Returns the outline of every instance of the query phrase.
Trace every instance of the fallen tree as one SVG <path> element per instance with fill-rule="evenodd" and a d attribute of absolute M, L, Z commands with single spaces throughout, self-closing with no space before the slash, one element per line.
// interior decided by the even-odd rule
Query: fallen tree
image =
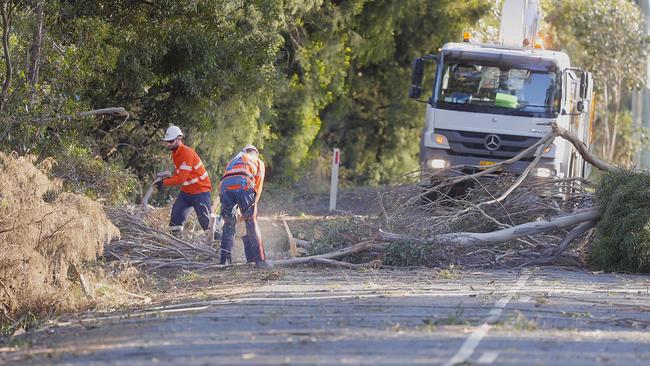
<path fill-rule="evenodd" d="M 602 204 L 598 205 L 593 187 L 600 187 L 584 178 L 533 179 L 528 176 L 540 160 L 540 152 L 557 138 L 563 138 L 570 142 L 588 163 L 609 174 L 623 174 L 624 170 L 600 160 L 574 135 L 556 124 L 551 124 L 551 131 L 533 145 L 512 158 L 479 171 L 475 174 L 459 175 L 450 178 L 432 177 L 430 186 L 425 189 L 417 183 L 398 187 L 390 192 L 378 195 L 380 211 L 375 218 L 343 218 L 346 229 L 333 228 L 333 235 L 309 243 L 301 242 L 299 246 L 312 255 L 273 261 L 276 266 L 316 264 L 347 268 L 374 268 L 380 264 L 395 265 L 441 265 L 457 263 L 467 267 L 493 265 L 510 267 L 562 263 L 584 264 L 580 248 L 572 253 L 566 253 L 576 241 L 586 244 L 585 237 L 597 227 L 603 216 Z M 122 230 L 123 238 L 107 248 L 106 254 L 109 258 L 123 260 L 152 269 L 169 268 L 204 269 L 225 267 L 215 264 L 219 254 L 212 246 L 201 243 L 189 243 L 152 228 L 138 216 L 121 211 L 111 213 L 112 218 Z M 520 176 L 501 174 L 486 179 L 486 176 L 509 164 L 532 157 L 532 161 Z M 446 194 L 449 186 L 470 181 L 474 185 L 461 196 L 452 197 Z M 632 228 L 637 231 L 650 221 L 650 212 Z M 637 249 L 627 256 L 645 258 Z M 649 228 L 641 233 L 650 237 Z M 645 173 L 631 173 L 648 178 Z M 637 263 L 635 270 L 645 268 Z M 626 269 L 630 267 L 619 266 L 613 268 Z M 429 199 L 433 193 L 437 199 Z M 609 249 L 603 250 L 611 256 Z M 335 226 L 342 223 L 334 221 Z"/>
<path fill-rule="evenodd" d="M 432 243 L 438 243 L 449 244 L 462 247 L 500 243 L 519 238 L 538 234 L 553 230 L 556 230 L 582 223 L 595 221 L 600 217 L 600 213 L 598 209 L 590 209 L 585 211 L 576 213 L 570 215 L 557 217 L 549 220 L 531 222 L 515 226 L 492 232 L 484 233 L 458 232 L 433 236 L 427 244 Z M 389 233 L 380 230 L 378 238 L 383 241 L 390 242 L 397 242 L 407 240 L 412 240 L 412 238 L 404 235 Z"/>
<path fill-rule="evenodd" d="M 367 228 L 371 226 L 372 238 L 375 243 L 389 243 L 384 254 L 386 264 L 409 265 L 438 265 L 451 262 L 466 265 L 503 265 L 508 267 L 557 263 L 563 259 L 576 263 L 582 261 L 578 256 L 566 254 L 572 243 L 590 233 L 602 216 L 601 208 L 595 205 L 596 198 L 592 189 L 596 184 L 581 178 L 570 178 L 542 180 L 530 179 L 529 174 L 540 160 L 541 154 L 535 154 L 548 146 L 558 137 L 570 142 L 588 163 L 605 172 L 618 173 L 622 170 L 599 159 L 589 151 L 587 147 L 569 131 L 553 123 L 550 132 L 533 145 L 512 158 L 487 168 L 477 167 L 478 173 L 447 178 L 432 176 L 430 185 L 425 189 L 415 186 L 400 187 L 380 198 L 382 211 L 374 222 L 362 224 Z M 509 164 L 532 157 L 532 161 L 520 176 L 502 175 L 488 179 L 484 178 Z M 472 182 L 474 187 L 460 197 L 447 196 L 448 187 L 465 182 Z M 367 238 L 367 234 L 359 236 L 360 241 Z M 455 170 L 461 167 L 450 167 Z"/>

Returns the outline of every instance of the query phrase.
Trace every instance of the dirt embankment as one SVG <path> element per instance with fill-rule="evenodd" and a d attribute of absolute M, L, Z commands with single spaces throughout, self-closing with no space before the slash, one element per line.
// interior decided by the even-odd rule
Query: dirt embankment
<path fill-rule="evenodd" d="M 10 156 L 0 153 L 0 324 L 16 324 L 27 315 L 45 315 L 78 308 L 86 301 L 80 286 L 76 271 L 86 262 L 94 260 L 102 253 L 104 244 L 119 235 L 119 230 L 108 220 L 101 204 L 83 196 L 62 192 L 62 183 L 57 180 L 51 180 L 45 173 L 53 162 L 46 161 L 37 168 L 34 164 L 34 158 Z"/>

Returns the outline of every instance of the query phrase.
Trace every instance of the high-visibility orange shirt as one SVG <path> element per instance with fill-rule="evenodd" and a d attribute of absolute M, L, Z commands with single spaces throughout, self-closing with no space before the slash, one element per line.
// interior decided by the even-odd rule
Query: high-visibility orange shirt
<path fill-rule="evenodd" d="M 210 191 L 212 190 L 211 182 L 207 172 L 199 156 L 195 151 L 181 142 L 176 150 L 172 152 L 172 159 L 176 169 L 175 174 L 171 177 L 167 178 L 163 180 L 163 185 L 168 186 L 181 185 L 181 191 L 191 194 L 197 194 Z"/>

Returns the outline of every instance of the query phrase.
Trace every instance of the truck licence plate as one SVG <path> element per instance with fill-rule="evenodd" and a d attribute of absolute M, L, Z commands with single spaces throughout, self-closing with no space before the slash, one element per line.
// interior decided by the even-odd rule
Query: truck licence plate
<path fill-rule="evenodd" d="M 496 164 L 496 162 L 488 161 L 479 161 L 479 166 L 486 167 L 488 167 Z"/>

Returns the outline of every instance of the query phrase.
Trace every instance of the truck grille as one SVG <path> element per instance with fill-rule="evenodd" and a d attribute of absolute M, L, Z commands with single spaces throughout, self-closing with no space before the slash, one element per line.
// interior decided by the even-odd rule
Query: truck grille
<path fill-rule="evenodd" d="M 452 154 L 470 156 L 498 159 L 505 159 L 513 157 L 534 144 L 542 137 L 532 137 L 489 133 L 465 131 L 445 130 L 436 129 L 435 133 L 443 135 L 448 139 Z M 486 145 L 486 139 L 489 135 L 496 135 L 500 141 L 500 146 L 492 151 Z M 534 156 L 531 156 L 523 160 L 532 160 Z"/>

